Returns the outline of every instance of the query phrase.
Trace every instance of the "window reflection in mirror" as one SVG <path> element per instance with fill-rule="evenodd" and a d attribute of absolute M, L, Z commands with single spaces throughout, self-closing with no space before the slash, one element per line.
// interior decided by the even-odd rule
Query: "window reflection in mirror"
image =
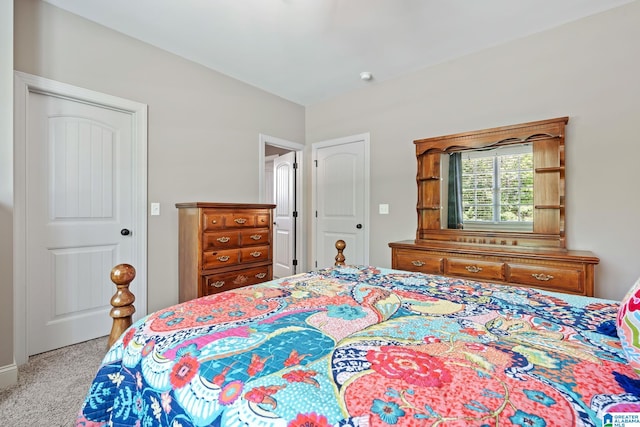
<path fill-rule="evenodd" d="M 472 230 L 533 232 L 533 180 L 534 172 L 532 144 L 516 144 L 491 148 L 461 151 L 442 155 L 442 186 L 441 193 L 445 198 L 442 211 L 441 224 L 446 228 Z"/>

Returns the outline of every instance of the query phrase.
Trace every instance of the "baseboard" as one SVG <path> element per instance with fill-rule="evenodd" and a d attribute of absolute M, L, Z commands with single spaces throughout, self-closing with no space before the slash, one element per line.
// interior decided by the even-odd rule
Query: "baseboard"
<path fill-rule="evenodd" d="M 14 363 L 13 364 L 2 366 L 0 366 L 0 389 L 13 385 L 17 383 L 18 375 L 18 366 Z"/>

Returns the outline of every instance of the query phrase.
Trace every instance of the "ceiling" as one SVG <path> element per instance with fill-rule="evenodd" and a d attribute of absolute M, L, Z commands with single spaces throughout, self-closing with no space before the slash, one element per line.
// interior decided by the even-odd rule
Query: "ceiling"
<path fill-rule="evenodd" d="M 46 2 L 287 99 L 305 106 L 422 68 L 557 26 L 627 3 L 634 0 L 107 0 L 45 0 Z M 373 78 L 368 81 L 360 80 L 362 71 L 372 72 Z"/>

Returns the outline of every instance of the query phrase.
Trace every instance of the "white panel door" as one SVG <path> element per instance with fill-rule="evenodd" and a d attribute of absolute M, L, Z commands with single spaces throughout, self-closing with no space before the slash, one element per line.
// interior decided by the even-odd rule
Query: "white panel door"
<path fill-rule="evenodd" d="M 316 153 L 316 179 L 315 183 L 316 205 L 316 258 L 317 268 L 324 268 L 334 265 L 336 253 L 335 242 L 340 239 L 345 241 L 346 245 L 345 254 L 347 264 L 356 265 L 365 264 L 367 259 L 365 244 L 365 211 L 366 207 L 365 196 L 365 183 L 367 178 L 365 171 L 365 145 L 363 139 L 347 143 L 319 148 Z"/>
<path fill-rule="evenodd" d="M 295 152 L 290 152 L 274 159 L 273 163 L 274 167 L 274 194 L 276 207 L 274 213 L 274 237 L 273 254 L 274 258 L 273 269 L 274 277 L 280 278 L 295 274 L 295 268 L 293 262 L 295 255 L 295 223 L 294 212 L 296 211 L 295 200 L 295 172 L 294 165 L 296 160 L 295 156 Z"/>
<path fill-rule="evenodd" d="M 273 204 L 275 203 L 274 188 L 274 167 L 273 160 L 279 156 L 276 155 L 265 157 L 264 176 L 264 196 L 263 203 Z"/>
<path fill-rule="evenodd" d="M 27 265 L 26 269 L 28 354 L 35 354 L 108 334 L 111 328 L 109 300 L 116 290 L 110 279 L 110 270 L 115 264 L 131 261 L 134 241 L 132 231 L 134 196 L 132 138 L 133 127 L 131 114 L 86 103 L 33 92 L 29 98 L 28 115 L 29 129 L 26 147 Z"/>

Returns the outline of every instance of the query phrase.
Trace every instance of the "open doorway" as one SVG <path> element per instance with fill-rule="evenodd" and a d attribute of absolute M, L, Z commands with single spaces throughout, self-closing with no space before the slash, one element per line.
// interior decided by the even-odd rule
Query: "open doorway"
<path fill-rule="evenodd" d="M 274 215 L 273 240 L 273 272 L 274 278 L 285 277 L 306 270 L 304 263 L 304 235 L 300 231 L 304 222 L 302 208 L 303 204 L 302 195 L 303 184 L 302 159 L 304 145 L 265 135 L 260 135 L 259 153 L 260 171 L 259 175 L 260 203 L 275 203 Z"/>

